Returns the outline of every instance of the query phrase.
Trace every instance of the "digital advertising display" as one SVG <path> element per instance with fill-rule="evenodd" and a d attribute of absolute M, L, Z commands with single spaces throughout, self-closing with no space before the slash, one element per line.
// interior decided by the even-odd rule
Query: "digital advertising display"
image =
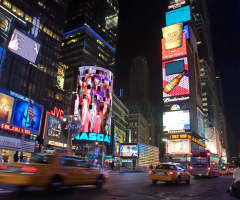
<path fill-rule="evenodd" d="M 182 47 L 183 28 L 183 24 L 181 23 L 177 23 L 179 24 L 176 24 L 164 27 L 163 29 L 162 27 L 163 38 L 164 46 L 165 50 L 168 50 L 180 47 L 181 45 Z"/>
<path fill-rule="evenodd" d="M 183 31 L 185 34 L 186 39 L 188 40 L 190 38 L 189 27 L 188 25 L 184 25 L 183 30 Z"/>
<path fill-rule="evenodd" d="M 163 62 L 162 66 L 163 84 L 163 97 L 164 103 L 168 103 L 168 102 L 184 100 L 186 100 L 181 97 L 187 96 L 188 99 L 189 97 L 190 92 L 189 85 L 189 74 L 187 58 L 186 56 L 185 58 L 177 59 L 169 61 Z"/>
<path fill-rule="evenodd" d="M 182 36 L 182 41 L 181 46 L 178 47 L 173 49 L 168 49 L 170 50 L 165 49 L 165 45 L 164 40 L 163 38 L 161 42 L 162 44 L 162 60 L 166 60 L 171 59 L 178 57 L 182 57 L 187 55 L 187 53 L 186 38 L 184 32 Z"/>
<path fill-rule="evenodd" d="M 114 126 L 114 138 L 115 142 L 124 143 L 125 142 L 126 134 L 125 132 L 116 126 Z"/>
<path fill-rule="evenodd" d="M 12 20 L 12 18 L 11 18 L 2 12 L 0 10 L 0 33 L 1 37 L 5 40 L 7 40 L 11 24 Z"/>
<path fill-rule="evenodd" d="M 40 126 L 41 125 L 42 109 L 41 107 L 35 104 L 32 104 L 25 101 L 20 100 L 16 100 L 15 102 L 15 106 L 13 114 L 13 119 L 12 123 L 17 126 L 22 128 L 27 129 L 34 131 L 39 134 Z"/>
<path fill-rule="evenodd" d="M 120 146 L 120 156 L 123 157 L 138 157 L 138 145 L 136 144 L 123 144 L 121 145 Z"/>
<path fill-rule="evenodd" d="M 111 71 L 100 67 L 92 66 L 85 66 L 79 68 L 79 73 L 77 81 L 77 87 L 75 104 L 74 109 L 74 115 L 78 116 L 78 118 L 81 123 L 81 132 L 86 132 L 101 133 L 111 135 L 111 125 L 112 103 L 113 76 Z"/>
<path fill-rule="evenodd" d="M 204 119 L 204 115 L 197 107 L 197 111 L 198 123 L 198 132 L 200 136 L 205 138 L 205 134 Z"/>
<path fill-rule="evenodd" d="M 169 3 L 168 9 L 175 9 L 181 7 L 187 3 L 186 1 L 188 0 L 170 0 L 170 5 Z"/>
<path fill-rule="evenodd" d="M 189 130 L 190 128 L 190 117 L 189 110 L 180 110 L 182 111 L 177 111 L 163 112 L 163 131 L 170 131 L 185 130 Z"/>
<path fill-rule="evenodd" d="M 171 11 L 166 12 L 166 26 L 169 26 L 170 25 L 179 23 L 189 21 L 191 20 L 191 15 L 190 6 L 188 5 Z"/>
<path fill-rule="evenodd" d="M 35 64 L 36 64 L 37 58 L 40 48 L 40 44 L 32 39 L 28 36 L 16 29 L 13 32 L 11 39 L 8 45 L 8 49 L 12 52 Z"/>
<path fill-rule="evenodd" d="M 53 116 L 49 115 L 48 121 L 47 134 L 49 136 L 53 137 L 60 138 L 62 129 L 62 121 L 59 119 Z"/>
<path fill-rule="evenodd" d="M 67 147 L 67 137 L 64 133 L 63 135 L 62 127 L 62 124 L 63 122 L 60 116 L 57 116 L 57 113 L 50 112 L 46 112 L 43 137 L 44 139 L 44 144 L 47 145 L 55 146 L 59 147 L 63 147 L 63 148 Z"/>
<path fill-rule="evenodd" d="M 178 139 L 174 140 L 168 140 L 167 143 L 167 149 L 166 149 L 168 154 L 189 154 L 191 151 L 190 143 L 189 139 Z"/>
<path fill-rule="evenodd" d="M 13 107 L 14 103 L 14 98 L 5 94 L 0 92 L 0 122 L 5 123 L 10 123 L 11 118 L 12 114 Z"/>

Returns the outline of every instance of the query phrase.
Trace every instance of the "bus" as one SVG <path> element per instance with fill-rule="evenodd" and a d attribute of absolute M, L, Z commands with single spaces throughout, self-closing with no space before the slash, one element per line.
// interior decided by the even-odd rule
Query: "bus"
<path fill-rule="evenodd" d="M 211 154 L 211 152 L 207 150 L 199 150 L 191 153 L 191 162 L 190 160 L 189 170 L 192 176 L 196 177 L 200 176 L 215 177 L 220 176 L 219 165 L 216 159 L 216 155 L 215 154 Z M 212 159 L 213 158 L 215 159 Z"/>

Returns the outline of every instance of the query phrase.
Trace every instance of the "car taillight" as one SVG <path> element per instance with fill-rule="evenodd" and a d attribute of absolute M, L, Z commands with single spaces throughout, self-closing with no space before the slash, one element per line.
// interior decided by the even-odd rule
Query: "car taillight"
<path fill-rule="evenodd" d="M 153 173 L 151 169 L 149 172 L 148 170 L 148 174 L 151 175 Z"/>
<path fill-rule="evenodd" d="M 7 169 L 7 165 L 0 165 L 0 170 L 3 170 Z"/>
<path fill-rule="evenodd" d="M 174 175 L 174 172 L 172 171 L 168 171 L 168 175 Z"/>
<path fill-rule="evenodd" d="M 28 173 L 36 173 L 38 171 L 36 167 L 32 166 L 24 166 L 21 168 L 21 172 Z"/>
<path fill-rule="evenodd" d="M 208 168 L 209 172 L 211 169 L 209 166 Z"/>

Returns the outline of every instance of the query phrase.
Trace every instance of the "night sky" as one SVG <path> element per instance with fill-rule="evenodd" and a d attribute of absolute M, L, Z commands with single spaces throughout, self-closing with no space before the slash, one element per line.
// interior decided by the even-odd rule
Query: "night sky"
<path fill-rule="evenodd" d="M 151 75 L 151 98 L 156 106 L 162 100 L 159 92 L 161 88 L 159 81 L 161 76 L 161 57 L 160 47 L 161 31 L 164 21 L 164 12 L 166 11 L 167 5 L 163 5 L 163 1 L 157 0 L 140 1 L 138 0 L 132 0 L 130 1 L 119 1 L 120 5 L 119 30 L 119 40 L 117 56 L 118 60 L 116 74 L 116 87 L 127 88 L 128 86 L 130 64 L 132 59 L 137 56 L 144 56 L 147 58 Z M 230 143 L 233 151 L 236 151 L 237 140 L 239 140 L 238 132 L 238 123 L 240 123 L 240 70 L 239 66 L 240 50 L 239 44 L 240 32 L 239 20 L 240 18 L 240 1 L 238 0 L 223 1 L 213 0 L 208 0 L 209 4 L 209 10 L 214 54 L 215 66 L 217 72 L 219 72 L 222 78 L 225 112 L 227 119 Z M 126 91 L 124 91 L 124 95 L 128 95 Z M 235 144 L 231 143 L 235 140 Z"/>

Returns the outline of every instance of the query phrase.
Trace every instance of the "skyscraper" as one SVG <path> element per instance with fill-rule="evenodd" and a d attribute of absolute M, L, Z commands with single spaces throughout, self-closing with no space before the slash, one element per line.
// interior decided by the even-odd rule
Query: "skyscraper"
<path fill-rule="evenodd" d="M 136 142 L 143 142 L 154 145 L 158 145 L 157 141 L 158 141 L 157 137 L 152 109 L 152 105 L 150 101 L 149 91 L 150 89 L 149 80 L 150 76 L 149 72 L 147 58 L 139 56 L 133 59 L 131 65 L 129 79 L 129 99 L 127 103 L 130 113 L 129 118 L 129 122 L 134 128 L 134 124 L 137 124 L 136 130 L 132 130 L 132 136 Z"/>
<path fill-rule="evenodd" d="M 208 4 L 206 0 L 191 0 L 193 19 L 198 35 L 199 40 L 197 41 L 200 61 L 200 76 L 201 78 L 202 92 L 203 110 L 206 116 L 205 121 L 205 127 L 215 127 L 219 131 L 220 135 L 221 144 L 223 145 L 223 148 L 228 149 L 226 122 L 224 111 L 223 96 L 220 94 L 222 93 L 220 76 L 217 75 L 216 68 L 214 61 L 213 49 L 212 45 L 211 36 L 211 27 L 209 15 L 208 10 Z M 227 152 L 228 157 L 230 152 Z"/>
<path fill-rule="evenodd" d="M 65 23 L 65 28 L 64 39 L 62 45 L 61 61 L 68 67 L 65 78 L 65 89 L 68 91 L 74 91 L 76 88 L 76 82 L 78 67 L 86 65 L 90 65 L 99 66 L 110 69 L 112 72 L 115 62 L 115 50 L 117 38 L 118 18 L 118 1 L 108 0 L 95 1 L 93 0 L 89 1 L 85 0 L 71 0 L 69 3 L 69 11 Z M 71 112 L 71 107 L 68 105 L 68 112 Z M 71 95 L 67 101 L 72 102 Z"/>
<path fill-rule="evenodd" d="M 63 32 L 63 27 L 64 13 L 68 2 L 59 0 L 57 1 L 39 1 L 33 2 L 28 0 L 22 1 L 21 0 L 11 1 L 4 0 L 0 2 L 0 9 L 12 19 L 9 33 L 3 46 L 6 50 L 6 57 L 0 73 L 0 86 L 5 89 L 14 91 L 29 97 L 44 105 L 46 110 L 50 110 L 55 107 L 53 106 L 64 107 L 64 93 L 58 83 L 57 79 L 62 79 L 59 76 L 59 66 L 58 59 L 60 51 L 60 44 Z M 24 55 L 20 56 L 15 53 L 12 53 L 7 46 L 7 41 L 9 41 L 12 34 L 15 29 L 19 30 L 22 33 L 36 41 L 40 44 L 40 49 L 38 49 L 38 58 L 35 63 L 24 58 Z M 63 72 L 62 76 L 64 76 L 64 68 L 62 68 Z M 25 47 L 29 49 L 31 47 Z"/>

